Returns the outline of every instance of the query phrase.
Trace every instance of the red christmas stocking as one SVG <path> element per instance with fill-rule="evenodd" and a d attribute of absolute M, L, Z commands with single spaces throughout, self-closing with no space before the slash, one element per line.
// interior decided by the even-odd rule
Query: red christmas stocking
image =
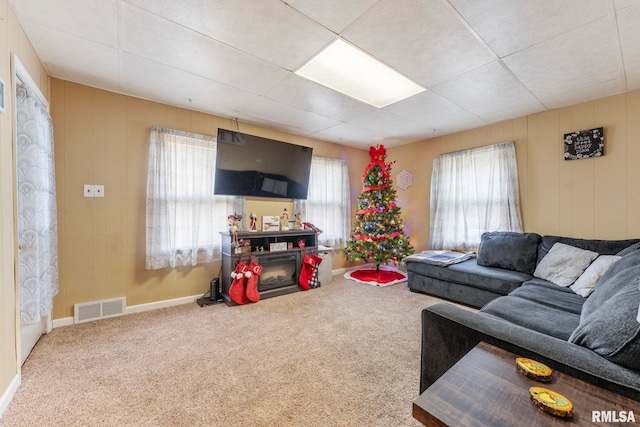
<path fill-rule="evenodd" d="M 303 260 L 301 271 L 299 279 L 299 284 L 302 289 L 307 290 L 313 287 L 318 287 L 319 283 L 317 279 L 317 273 L 318 265 L 322 262 L 322 258 L 314 254 L 309 255 L 304 255 Z M 314 271 L 316 276 L 314 280 L 314 278 Z"/>
<path fill-rule="evenodd" d="M 309 284 L 310 288 L 316 288 L 320 286 L 320 283 L 318 277 L 318 271 L 320 263 L 324 260 L 322 258 L 316 255 L 312 254 L 311 256 L 313 264 L 312 271 L 311 279 L 309 280 Z"/>
<path fill-rule="evenodd" d="M 310 289 L 309 282 L 312 276 L 313 270 L 313 261 L 310 255 L 304 255 L 300 273 L 299 280 L 298 279 L 299 284 L 302 289 L 306 290 Z"/>
<path fill-rule="evenodd" d="M 232 282 L 230 286 L 229 293 L 230 298 L 237 304 L 241 305 L 247 303 L 248 299 L 246 294 L 245 281 L 245 274 L 248 270 L 248 266 L 240 260 L 236 267 L 235 271 L 231 273 Z"/>
<path fill-rule="evenodd" d="M 258 278 L 263 268 L 264 267 L 256 263 L 253 257 L 251 257 L 251 261 L 248 267 L 248 271 L 244 275 L 249 278 L 247 279 L 246 292 L 247 299 L 253 302 L 258 302 L 260 299 L 260 295 L 258 291 L 257 286 Z"/>

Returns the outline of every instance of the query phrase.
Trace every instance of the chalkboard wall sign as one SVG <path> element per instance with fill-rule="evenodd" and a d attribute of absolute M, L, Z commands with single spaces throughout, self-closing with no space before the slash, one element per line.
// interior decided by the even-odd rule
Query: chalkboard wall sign
<path fill-rule="evenodd" d="M 604 155 L 604 142 L 603 127 L 564 134 L 564 160 L 570 160 L 583 159 L 593 157 L 598 157 Z"/>

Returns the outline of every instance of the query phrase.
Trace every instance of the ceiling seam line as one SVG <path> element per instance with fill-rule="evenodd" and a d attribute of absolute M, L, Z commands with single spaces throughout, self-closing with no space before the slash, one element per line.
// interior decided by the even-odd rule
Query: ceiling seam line
<path fill-rule="evenodd" d="M 624 60 L 620 43 L 619 29 L 617 21 L 617 16 L 614 3 L 614 0 L 607 0 L 607 9 L 614 51 L 615 53 L 619 68 L 619 74 L 623 92 L 628 91 L 624 62 Z"/>

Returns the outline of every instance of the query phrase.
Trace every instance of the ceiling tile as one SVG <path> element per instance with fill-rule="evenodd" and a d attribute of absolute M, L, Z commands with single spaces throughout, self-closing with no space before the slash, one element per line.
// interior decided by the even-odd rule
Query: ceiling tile
<path fill-rule="evenodd" d="M 101 44 L 35 23 L 27 20 L 23 25 L 36 49 L 37 54 L 50 75 L 54 77 L 104 89 L 118 88 L 118 50 Z"/>
<path fill-rule="evenodd" d="M 270 0 L 253 1 L 249 6 L 244 2 L 233 0 L 198 0 L 187 2 L 177 2 L 173 0 L 127 0 L 167 19 L 260 58 L 289 70 L 295 70 L 335 38 L 335 34 L 280 1 Z"/>
<path fill-rule="evenodd" d="M 525 86 L 548 108 L 557 108 L 621 92 L 622 86 L 608 18 L 603 18 L 597 21 L 569 32 L 525 50 L 504 58 L 505 63 Z"/>
<path fill-rule="evenodd" d="M 302 128 L 281 123 L 282 122 L 273 121 L 266 118 L 243 114 L 239 114 L 237 118 L 242 122 L 239 125 L 239 129 L 244 132 L 243 127 L 244 123 L 263 127 L 271 129 L 275 129 L 283 132 L 287 132 L 296 135 L 309 136 L 313 133 L 308 129 Z"/>
<path fill-rule="evenodd" d="M 399 102 L 386 107 L 384 109 L 406 118 L 422 125 L 428 128 L 434 128 L 438 130 L 455 124 L 461 122 L 470 127 L 477 127 L 485 125 L 487 123 L 476 116 L 460 108 L 456 105 L 431 91 L 424 92 Z"/>
<path fill-rule="evenodd" d="M 382 0 L 356 21 L 342 34 L 344 38 L 418 83 L 430 87 L 488 63 L 495 58 L 485 49 L 440 0 L 415 0 L 407 1 L 405 6 L 399 7 L 397 0 Z"/>
<path fill-rule="evenodd" d="M 635 6 L 627 8 L 617 13 L 617 17 L 620 43 L 626 76 L 628 90 L 640 89 L 640 49 L 637 44 L 640 39 L 640 1 Z"/>
<path fill-rule="evenodd" d="M 134 6 L 126 5 L 123 8 L 123 50 L 203 77 L 260 94 L 265 93 L 288 75 L 287 71 L 235 49 Z"/>
<path fill-rule="evenodd" d="M 603 17 L 607 16 L 606 2 L 601 0 L 566 0 L 560 1 L 538 0 L 527 0 L 526 5 L 517 1 L 494 1 L 490 2 L 473 0 L 448 0 L 500 58 L 539 43 Z"/>
<path fill-rule="evenodd" d="M 340 33 L 357 18 L 378 2 L 380 0 L 351 0 L 347 1 L 341 0 L 325 0 L 321 1 L 313 0 L 287 0 L 287 4 L 296 9 L 305 15 L 336 33 Z"/>
<path fill-rule="evenodd" d="M 543 108 L 539 101 L 506 71 L 498 62 L 494 62 L 464 75 L 437 86 L 431 90 L 467 111 L 478 116 L 504 110 L 514 105 L 524 106 L 536 110 Z"/>
<path fill-rule="evenodd" d="M 376 110 L 373 106 L 366 104 L 302 77 L 292 74 L 283 81 L 267 94 L 266 97 L 292 106 L 303 110 L 320 114 L 342 121 L 347 121 L 371 111 Z"/>
<path fill-rule="evenodd" d="M 20 21 L 28 20 L 42 25 L 111 47 L 117 47 L 117 31 L 118 27 L 117 16 L 117 0 L 90 1 L 80 0 L 9 0 Z"/>
<path fill-rule="evenodd" d="M 378 109 L 348 122 L 352 125 L 372 130 L 377 134 L 398 137 L 407 137 L 426 136 L 432 133 L 432 129 L 425 128 L 424 126 L 385 110 Z"/>
<path fill-rule="evenodd" d="M 250 116 L 263 118 L 274 122 L 309 130 L 312 132 L 317 132 L 340 123 L 339 121 L 334 119 L 309 112 L 272 100 L 264 98 L 244 112 L 246 115 Z"/>
<path fill-rule="evenodd" d="M 138 97 L 201 111 L 209 111 L 215 114 L 233 118 L 240 112 L 245 110 L 260 100 L 259 96 L 216 82 L 142 58 L 124 52 L 121 59 L 121 68 L 120 72 L 122 80 L 121 89 L 126 93 L 130 93 Z M 158 86 L 165 89 L 161 92 L 157 91 Z"/>
<path fill-rule="evenodd" d="M 619 11 L 628 7 L 640 4 L 640 0 L 614 0 L 615 9 Z"/>
<path fill-rule="evenodd" d="M 503 110 L 492 112 L 486 114 L 482 114 L 481 117 L 486 123 L 494 123 L 512 119 L 538 113 L 547 110 L 540 104 L 538 108 L 526 105 L 517 105 L 511 106 Z"/>
<path fill-rule="evenodd" d="M 366 148 L 383 142 L 387 135 L 378 134 L 370 129 L 366 129 L 352 125 L 348 123 L 342 123 L 323 130 L 313 135 L 314 136 L 321 139 L 327 136 L 334 138 L 333 140 L 341 144 Z"/>

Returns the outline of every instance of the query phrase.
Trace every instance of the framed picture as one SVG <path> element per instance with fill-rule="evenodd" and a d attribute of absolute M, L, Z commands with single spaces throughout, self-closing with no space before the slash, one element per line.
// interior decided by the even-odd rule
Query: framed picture
<path fill-rule="evenodd" d="M 280 218 L 277 216 L 262 216 L 262 231 L 280 231 Z"/>
<path fill-rule="evenodd" d="M 6 100 L 5 93 L 5 85 L 3 81 L 3 80 L 0 79 L 0 113 L 5 113 L 5 98 Z"/>
<path fill-rule="evenodd" d="M 270 246 L 269 251 L 283 251 L 287 250 L 287 242 L 277 242 L 275 243 L 270 243 Z"/>
<path fill-rule="evenodd" d="M 570 160 L 583 159 L 593 157 L 598 157 L 604 155 L 604 140 L 603 127 L 564 134 L 564 160 Z"/>

